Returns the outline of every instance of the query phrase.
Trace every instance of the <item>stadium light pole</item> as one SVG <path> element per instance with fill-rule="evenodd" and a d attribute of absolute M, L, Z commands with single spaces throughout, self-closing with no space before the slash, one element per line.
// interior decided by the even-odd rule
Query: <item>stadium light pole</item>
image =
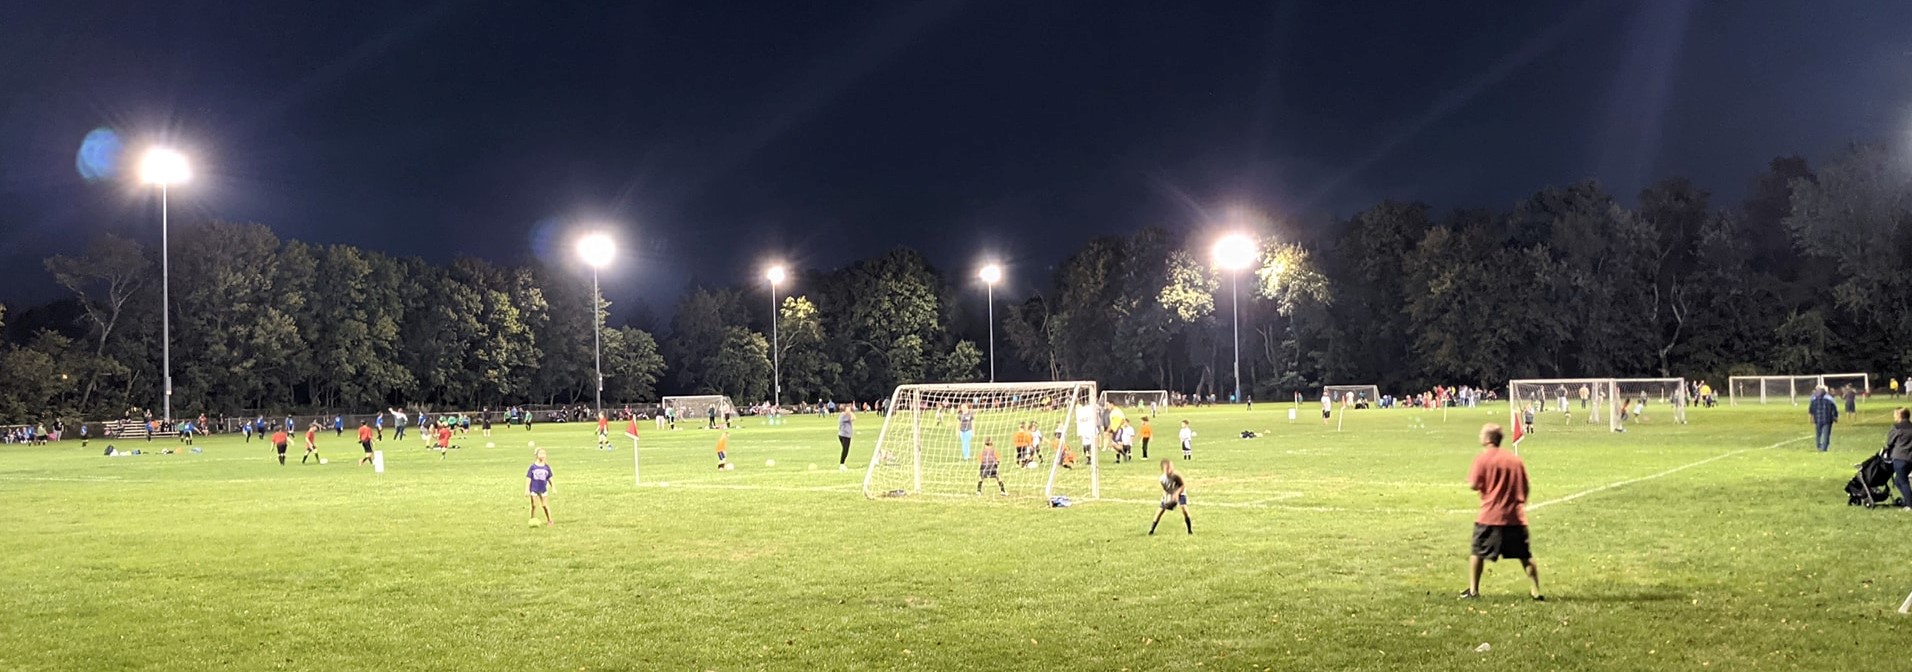
<path fill-rule="evenodd" d="M 779 407 L 781 394 L 780 379 L 780 342 L 778 324 L 780 319 L 778 302 L 779 296 L 778 287 L 787 275 L 783 266 L 772 266 L 765 274 L 771 286 L 772 321 L 773 339 L 772 349 L 773 357 L 773 408 Z"/>
<path fill-rule="evenodd" d="M 162 295 L 163 417 L 167 423 L 171 424 L 170 404 L 173 386 L 170 370 L 169 222 L 169 186 L 188 182 L 193 174 L 185 155 L 169 148 L 155 147 L 148 150 L 142 158 L 139 170 L 141 182 L 159 187 L 161 199 L 162 249 Z"/>
<path fill-rule="evenodd" d="M 1240 362 L 1239 316 L 1239 272 L 1252 265 L 1257 255 L 1254 239 L 1242 234 L 1231 234 L 1217 240 L 1211 252 L 1217 265 L 1230 275 L 1234 358 L 1233 368 L 1234 382 L 1234 404 L 1243 402 Z"/>
<path fill-rule="evenodd" d="M 592 318 L 595 365 L 595 400 L 596 410 L 599 415 L 603 414 L 602 396 L 603 386 L 601 335 L 603 324 L 599 278 L 599 271 L 609 264 L 616 252 L 616 242 L 605 233 L 590 233 L 577 240 L 577 252 L 582 260 L 592 268 L 593 287 Z"/>
<path fill-rule="evenodd" d="M 996 283 L 1000 281 L 1002 276 L 1002 270 L 1000 266 L 992 263 L 985 266 L 980 270 L 979 275 L 986 285 L 986 293 L 988 304 L 989 340 L 989 381 L 992 383 L 996 382 L 993 306 L 993 289 Z"/>

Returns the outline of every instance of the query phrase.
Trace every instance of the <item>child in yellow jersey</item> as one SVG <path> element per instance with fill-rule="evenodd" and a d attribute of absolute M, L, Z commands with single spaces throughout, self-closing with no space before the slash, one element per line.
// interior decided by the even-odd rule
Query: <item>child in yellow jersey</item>
<path fill-rule="evenodd" d="M 1016 431 L 1012 436 L 1012 443 L 1014 447 L 1018 467 L 1026 467 L 1032 462 L 1031 447 L 1033 437 L 1026 423 L 1019 423 Z"/>
<path fill-rule="evenodd" d="M 722 470 L 732 469 L 727 460 L 728 436 L 728 431 L 724 431 L 720 435 L 716 443 L 715 449 L 718 461 L 717 469 Z"/>

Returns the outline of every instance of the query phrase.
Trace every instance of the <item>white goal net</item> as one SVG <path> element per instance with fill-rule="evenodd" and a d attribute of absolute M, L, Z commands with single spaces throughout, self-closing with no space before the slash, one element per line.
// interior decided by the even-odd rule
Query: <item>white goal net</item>
<path fill-rule="evenodd" d="M 1649 421 L 1662 410 L 1673 423 L 1683 424 L 1687 423 L 1686 411 L 1690 401 L 1691 392 L 1684 378 L 1633 378 L 1615 380 L 1622 409 L 1639 409 L 1642 413 L 1639 420 Z"/>
<path fill-rule="evenodd" d="M 863 484 L 867 497 L 999 495 L 1092 498 L 1099 496 L 1099 458 L 1093 448 L 1102 431 L 1094 382 L 916 384 L 899 386 L 893 394 Z M 994 451 L 994 467 L 985 461 L 985 451 Z"/>
<path fill-rule="evenodd" d="M 1374 408 L 1378 404 L 1379 396 L 1378 386 L 1372 385 L 1328 385 L 1323 387 L 1323 394 L 1330 397 L 1336 407 L 1357 408 Z"/>
<path fill-rule="evenodd" d="M 1729 404 L 1736 405 L 1742 403 L 1755 404 L 1786 403 L 1797 405 L 1808 401 L 1815 390 L 1824 385 L 1834 396 L 1842 396 L 1848 387 L 1862 399 L 1870 390 L 1869 375 L 1864 373 L 1847 374 L 1734 376 L 1729 378 Z"/>
<path fill-rule="evenodd" d="M 662 398 L 661 407 L 666 412 L 674 412 L 677 423 L 690 423 L 694 426 L 706 426 L 710 424 L 713 414 L 716 426 L 722 426 L 727 417 L 732 419 L 737 415 L 734 405 L 728 397 L 723 395 L 696 395 L 692 396 L 667 396 Z"/>
<path fill-rule="evenodd" d="M 1100 393 L 1100 400 L 1106 404 L 1111 403 L 1120 408 L 1141 410 L 1146 411 L 1151 415 L 1158 413 L 1160 408 L 1169 407 L 1169 393 L 1165 390 L 1107 390 Z"/>
<path fill-rule="evenodd" d="M 1624 431 L 1620 414 L 1619 389 L 1615 380 L 1610 378 L 1587 378 L 1583 379 L 1542 379 L 1509 381 L 1510 422 L 1523 423 L 1530 414 L 1536 431 L 1572 427 L 1592 427 L 1615 431 Z"/>

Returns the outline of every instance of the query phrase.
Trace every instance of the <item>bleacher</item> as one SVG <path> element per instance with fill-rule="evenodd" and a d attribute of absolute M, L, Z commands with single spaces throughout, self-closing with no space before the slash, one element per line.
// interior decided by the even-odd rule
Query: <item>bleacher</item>
<path fill-rule="evenodd" d="M 127 419 L 100 423 L 107 435 L 124 440 L 133 439 L 145 439 L 147 430 L 142 420 Z M 166 426 L 162 423 L 158 429 L 151 434 L 153 439 L 178 437 L 178 432 Z"/>

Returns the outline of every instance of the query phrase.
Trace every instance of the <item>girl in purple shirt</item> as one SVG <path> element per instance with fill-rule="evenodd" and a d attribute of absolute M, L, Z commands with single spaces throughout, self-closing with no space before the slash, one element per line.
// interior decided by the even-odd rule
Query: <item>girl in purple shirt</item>
<path fill-rule="evenodd" d="M 526 474 L 528 482 L 527 491 L 530 500 L 531 512 L 530 525 L 534 526 L 538 524 L 537 515 L 541 509 L 544 514 L 546 527 L 554 524 L 545 498 L 552 485 L 552 470 L 546 459 L 545 449 L 537 448 L 534 454 L 534 462 L 528 469 Z"/>

